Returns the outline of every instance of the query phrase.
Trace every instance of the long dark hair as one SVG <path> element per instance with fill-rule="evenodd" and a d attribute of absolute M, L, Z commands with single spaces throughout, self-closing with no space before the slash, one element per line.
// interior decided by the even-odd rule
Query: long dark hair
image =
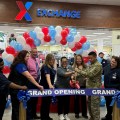
<path fill-rule="evenodd" d="M 120 68 L 120 58 L 117 56 L 112 56 L 111 60 L 112 59 L 114 59 L 117 63 L 117 64 L 116 68 Z"/>
<path fill-rule="evenodd" d="M 12 70 L 18 63 L 21 63 L 26 64 L 25 59 L 25 58 L 27 54 L 28 53 L 30 53 L 28 51 L 24 50 L 23 50 L 18 53 L 18 54 L 15 58 L 12 64 L 11 65 L 10 69 Z"/>

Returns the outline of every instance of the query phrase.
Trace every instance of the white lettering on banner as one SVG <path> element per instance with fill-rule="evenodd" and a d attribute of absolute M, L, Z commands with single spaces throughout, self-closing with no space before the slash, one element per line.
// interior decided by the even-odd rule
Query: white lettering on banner
<path fill-rule="evenodd" d="M 115 94 L 115 90 L 92 90 L 92 94 L 97 95 L 95 94 L 100 95 L 114 95 Z"/>
<path fill-rule="evenodd" d="M 57 94 L 62 95 L 82 95 L 80 94 L 84 95 L 85 94 L 85 90 L 54 90 L 54 94 L 57 95 Z"/>
<path fill-rule="evenodd" d="M 52 91 L 51 90 L 43 91 L 42 92 L 37 90 L 30 90 L 27 92 L 29 92 L 31 96 L 37 96 L 50 95 L 52 94 Z"/>

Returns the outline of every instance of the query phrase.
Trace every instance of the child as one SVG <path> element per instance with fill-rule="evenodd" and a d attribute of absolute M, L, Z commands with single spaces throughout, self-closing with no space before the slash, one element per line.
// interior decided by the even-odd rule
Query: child
<path fill-rule="evenodd" d="M 14 83 L 9 81 L 5 76 L 4 74 L 3 76 L 2 70 L 4 66 L 4 63 L 2 58 L 0 58 L 0 120 L 2 120 L 2 119 L 4 112 L 6 104 L 6 100 L 8 93 L 8 91 L 9 87 L 15 89 L 20 89 L 25 90 L 28 88 L 26 86 L 22 86 L 15 84 Z"/>

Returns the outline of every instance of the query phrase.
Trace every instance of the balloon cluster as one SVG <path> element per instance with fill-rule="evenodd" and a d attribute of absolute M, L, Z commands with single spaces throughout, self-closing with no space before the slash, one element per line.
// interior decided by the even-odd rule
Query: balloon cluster
<path fill-rule="evenodd" d="M 89 52 L 94 51 L 95 51 L 94 47 L 90 45 L 90 43 L 85 36 L 80 36 L 80 35 L 75 28 L 63 28 L 60 26 L 53 27 L 55 26 L 43 27 L 41 28 L 37 26 L 37 27 L 33 28 L 35 29 L 29 32 L 24 32 L 23 35 L 19 35 L 17 36 L 15 42 L 14 40 L 10 41 L 9 45 L 6 49 L 2 54 L 2 58 L 4 59 L 5 66 L 2 73 L 7 74 L 10 72 L 10 68 L 9 67 L 11 63 L 12 63 L 14 58 L 17 54 L 19 51 L 24 50 L 30 51 L 31 49 L 31 48 L 46 44 L 50 43 L 48 44 L 52 45 L 59 44 L 64 45 L 68 44 L 68 46 L 71 50 L 77 54 L 81 54 L 83 57 L 84 62 L 87 63 L 89 61 L 88 54 Z"/>

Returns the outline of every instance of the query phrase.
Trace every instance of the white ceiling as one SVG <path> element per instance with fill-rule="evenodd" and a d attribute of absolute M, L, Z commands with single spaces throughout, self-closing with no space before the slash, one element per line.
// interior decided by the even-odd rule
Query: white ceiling
<path fill-rule="evenodd" d="M 112 32 L 108 30 L 104 29 L 95 29 L 91 30 L 93 29 L 90 30 L 81 28 L 76 30 L 78 31 L 76 32 L 80 32 L 81 36 L 83 36 L 83 35 L 87 37 L 87 38 L 91 43 L 91 45 L 97 45 L 98 41 L 103 40 L 104 46 L 112 46 Z M 33 29 L 37 26 L 24 27 L 10 26 L 0 26 L 0 31 L 3 32 L 8 35 L 8 38 L 12 32 L 13 34 L 14 32 L 15 36 L 16 36 L 23 33 L 27 31 L 28 32 L 32 30 L 35 30 Z"/>
<path fill-rule="evenodd" d="M 120 4 L 120 0 L 37 0 L 40 1 L 50 1 L 59 2 L 63 2 L 76 3 L 89 4 L 94 4 L 107 5 L 115 5 L 119 6 Z"/>

